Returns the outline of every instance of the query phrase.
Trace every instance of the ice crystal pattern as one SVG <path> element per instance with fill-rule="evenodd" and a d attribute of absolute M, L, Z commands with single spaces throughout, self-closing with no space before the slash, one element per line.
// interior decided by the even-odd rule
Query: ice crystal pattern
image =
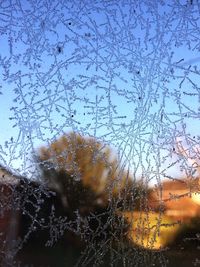
<path fill-rule="evenodd" d="M 12 229 L 17 227 L 17 211 L 28 217 L 22 237 L 12 238 L 13 232 L 9 229 L 9 235 L 5 239 L 3 231 L 0 236 L 2 240 L 1 258 L 4 265 L 20 264 L 20 260 L 15 262 L 15 256 L 27 246 L 27 242 L 40 231 L 47 229 L 49 234 L 44 246 L 51 247 L 61 239 L 64 232 L 69 231 L 86 243 L 81 255 L 73 264 L 77 266 L 102 266 L 104 257 L 108 257 L 110 266 L 139 266 L 146 262 L 150 263 L 158 256 L 160 266 L 167 264 L 159 252 L 147 252 L 141 253 L 140 246 L 129 246 L 129 241 L 122 242 L 124 232 L 118 230 L 126 228 L 126 219 L 118 214 L 118 205 L 113 204 L 111 195 L 105 210 L 91 211 L 85 218 L 79 209 L 74 210 L 73 216 L 57 209 L 66 203 L 64 197 L 58 198 L 55 188 L 47 188 L 44 182 L 39 162 L 34 158 L 40 145 L 49 146 L 65 133 L 71 132 L 93 138 L 106 146 L 110 146 L 116 151 L 118 166 L 118 181 L 120 171 L 129 173 L 133 180 L 140 180 L 144 188 L 155 185 L 156 190 L 161 192 L 162 182 L 166 178 L 170 180 L 184 178 L 190 186 L 199 174 L 199 148 L 200 136 L 198 135 L 200 111 L 199 105 L 200 97 L 199 77 L 200 73 L 199 59 L 200 43 L 200 5 L 198 1 L 176 0 L 165 1 L 161 0 L 132 1 L 128 0 L 96 1 L 54 0 L 5 0 L 0 2 L 0 79 L 1 127 L 0 162 L 5 173 L 1 177 L 2 190 L 1 205 L 1 220 L 7 216 L 14 216 Z M 152 248 L 155 240 L 151 238 L 148 243 L 148 248 Z M 76 173 L 75 179 L 78 184 L 81 179 Z M 143 191 L 142 198 L 149 198 Z M 46 167 L 53 171 L 51 163 Z M 40 207 L 46 203 L 46 211 Z M 17 173 L 13 178 L 10 172 Z M 161 225 L 161 218 L 156 221 Z M 141 209 L 145 212 L 145 205 Z M 48 213 L 48 218 L 43 215 Z M 123 198 L 118 201 L 123 202 Z"/>

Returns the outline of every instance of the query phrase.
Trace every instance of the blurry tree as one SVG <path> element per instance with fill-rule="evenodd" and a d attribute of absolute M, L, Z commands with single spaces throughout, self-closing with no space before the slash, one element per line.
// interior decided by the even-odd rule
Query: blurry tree
<path fill-rule="evenodd" d="M 78 234 L 84 240 L 88 242 L 106 242 L 109 240 L 112 242 L 121 236 L 123 240 L 127 236 L 129 227 L 128 223 L 122 214 L 115 212 L 122 206 L 123 200 L 123 195 L 125 196 L 125 189 L 127 185 L 134 185 L 128 172 L 120 170 L 118 161 L 111 154 L 111 149 L 93 138 L 86 138 L 74 133 L 70 133 L 64 135 L 47 147 L 40 148 L 38 153 L 37 160 L 42 172 L 42 177 L 47 186 L 60 195 L 64 209 L 66 210 L 68 219 L 72 221 L 79 221 L 80 225 L 80 232 Z"/>
<path fill-rule="evenodd" d="M 47 147 L 40 147 L 37 158 L 42 172 L 42 176 L 49 187 L 55 190 L 61 194 L 63 203 L 64 205 L 72 210 L 80 209 L 81 210 L 87 209 L 94 210 L 94 207 L 98 206 L 106 206 L 110 203 L 123 209 L 131 209 L 131 207 L 135 208 L 138 204 L 141 191 L 145 191 L 142 185 L 132 179 L 128 171 L 122 170 L 121 171 L 118 160 L 113 156 L 110 148 L 91 137 L 87 138 L 75 133 L 70 133 L 64 135 Z"/>

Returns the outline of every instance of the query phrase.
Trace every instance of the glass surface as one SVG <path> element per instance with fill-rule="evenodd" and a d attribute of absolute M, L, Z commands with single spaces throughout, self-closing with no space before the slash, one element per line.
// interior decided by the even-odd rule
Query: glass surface
<path fill-rule="evenodd" d="M 147 0 L 139 1 L 123 0 L 101 1 L 73 0 L 2 0 L 0 4 L 0 117 L 1 124 L 0 137 L 0 266 L 56 266 L 60 267 L 81 266 L 141 266 L 186 267 L 199 265 L 200 233 L 200 104 L 200 3 L 196 0 Z"/>

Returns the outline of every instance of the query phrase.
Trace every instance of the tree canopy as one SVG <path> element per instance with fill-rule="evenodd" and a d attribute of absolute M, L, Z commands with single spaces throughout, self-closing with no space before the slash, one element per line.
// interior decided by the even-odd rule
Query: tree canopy
<path fill-rule="evenodd" d="M 76 133 L 69 133 L 62 136 L 47 147 L 40 147 L 37 159 L 41 168 L 43 177 L 48 186 L 59 192 L 62 196 L 63 202 L 66 206 L 70 205 L 73 208 L 77 208 L 81 206 L 102 205 L 108 205 L 108 203 L 115 203 L 116 207 L 120 207 L 124 209 L 130 209 L 135 206 L 139 199 L 141 192 L 145 190 L 140 183 L 134 181 L 129 172 L 121 168 L 120 167 L 120 163 L 113 154 L 111 148 L 91 137 L 84 137 Z"/>

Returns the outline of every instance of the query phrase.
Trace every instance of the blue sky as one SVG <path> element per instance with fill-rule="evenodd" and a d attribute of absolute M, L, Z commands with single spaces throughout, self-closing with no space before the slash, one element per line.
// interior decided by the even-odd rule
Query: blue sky
<path fill-rule="evenodd" d="M 21 1 L 21 7 L 18 1 L 10 9 L 5 5 L 1 18 L 2 24 L 0 41 L 3 48 L 0 53 L 1 58 L 0 65 L 0 100 L 2 128 L 0 134 L 1 145 L 0 156 L 0 162 L 26 173 L 30 167 L 31 153 L 40 145 L 49 143 L 57 137 L 70 130 L 78 131 L 85 135 L 91 135 L 113 146 L 126 163 L 136 175 L 146 175 L 150 181 L 161 175 L 164 169 L 175 161 L 176 156 L 171 153 L 177 137 L 182 137 L 185 143 L 190 149 L 199 142 L 198 138 L 199 122 L 199 64 L 200 60 L 199 51 L 199 13 L 197 4 L 190 5 L 183 1 L 170 1 L 163 5 L 161 1 L 136 1 L 133 5 L 132 1 L 96 1 L 92 2 L 84 1 Z M 170 167 L 167 173 L 178 174 L 178 168 Z"/>

